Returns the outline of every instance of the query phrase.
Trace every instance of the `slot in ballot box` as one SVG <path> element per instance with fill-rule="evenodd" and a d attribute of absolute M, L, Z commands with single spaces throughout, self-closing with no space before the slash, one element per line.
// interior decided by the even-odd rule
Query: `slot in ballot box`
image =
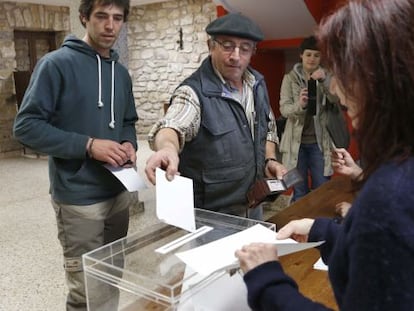
<path fill-rule="evenodd" d="M 120 310 L 124 311 L 141 310 L 192 310 L 182 305 L 187 305 L 191 297 L 220 281 L 229 273 L 223 269 L 202 277 L 191 269 L 174 254 L 188 250 L 217 240 L 242 231 L 259 223 L 272 230 L 276 230 L 275 224 L 203 210 L 195 209 L 196 227 L 198 231 L 207 227 L 208 231 L 200 235 L 188 232 L 177 227 L 160 222 L 143 230 L 87 253 L 83 255 L 83 260 L 88 308 L 89 311 L 109 311 Z M 246 299 L 246 297 L 238 297 L 238 299 Z M 168 245 L 170 249 L 163 247 Z M 185 241 L 180 243 L 180 239 Z"/>

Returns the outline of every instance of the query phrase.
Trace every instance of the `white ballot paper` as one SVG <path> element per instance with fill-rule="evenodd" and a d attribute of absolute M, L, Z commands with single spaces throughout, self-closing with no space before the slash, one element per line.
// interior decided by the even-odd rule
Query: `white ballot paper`
<path fill-rule="evenodd" d="M 238 267 L 238 261 L 234 254 L 236 250 L 240 249 L 244 245 L 256 242 L 277 244 L 278 256 L 281 256 L 295 252 L 318 246 L 325 241 L 310 243 L 298 243 L 292 239 L 276 240 L 276 232 L 261 225 L 262 224 L 258 224 L 245 230 L 187 251 L 176 253 L 176 256 L 198 273 L 205 276 L 219 270 Z"/>
<path fill-rule="evenodd" d="M 191 179 L 177 175 L 172 181 L 168 181 L 165 176 L 166 172 L 158 168 L 156 170 L 156 213 L 159 220 L 191 232 L 196 230 L 194 205 L 193 192 L 193 182 Z"/>
<path fill-rule="evenodd" d="M 192 289 L 197 287 L 193 285 L 203 280 L 203 276 L 193 277 L 191 278 L 191 282 L 183 282 L 182 291 L 189 289 L 192 295 L 185 301 L 180 303 L 177 308 L 178 311 L 227 311 L 231 310 L 244 311 L 251 311 L 247 302 L 247 288 L 240 273 L 236 273 L 231 276 L 227 272 L 204 287 L 201 289 Z M 192 275 L 194 272 L 190 268 L 186 267 L 185 273 L 183 279 L 186 280 L 188 275 Z M 231 288 L 231 295 L 222 295 L 229 291 Z"/>
<path fill-rule="evenodd" d="M 133 167 L 128 168 L 120 167 L 114 167 L 108 164 L 105 164 L 104 167 L 110 171 L 115 177 L 117 177 L 129 192 L 132 192 L 140 190 L 147 188 L 147 187 L 144 180 Z"/>

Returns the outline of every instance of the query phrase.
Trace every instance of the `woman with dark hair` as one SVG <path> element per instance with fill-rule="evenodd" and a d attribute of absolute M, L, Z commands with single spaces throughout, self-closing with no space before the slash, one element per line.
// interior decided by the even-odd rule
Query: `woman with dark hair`
<path fill-rule="evenodd" d="M 414 2 L 410 0 L 356 0 L 350 2 L 322 22 L 318 34 L 321 51 L 328 66 L 334 74 L 332 89 L 346 108 L 357 134 L 361 157 L 364 163 L 364 172 L 354 182 L 357 197 L 341 225 L 329 219 L 303 219 L 290 222 L 278 232 L 277 238 L 293 238 L 299 241 L 326 241 L 320 248 L 322 258 L 329 267 L 329 275 L 338 305 L 340 310 L 370 310 L 385 311 L 412 310 L 414 305 L 414 280 L 412 269 L 414 258 L 414 86 Z M 278 260 L 276 246 L 268 244 L 250 244 L 237 251 L 247 288 L 249 304 L 255 310 L 327 310 L 324 306 L 308 299 L 300 294 L 294 281 L 285 274 Z"/>

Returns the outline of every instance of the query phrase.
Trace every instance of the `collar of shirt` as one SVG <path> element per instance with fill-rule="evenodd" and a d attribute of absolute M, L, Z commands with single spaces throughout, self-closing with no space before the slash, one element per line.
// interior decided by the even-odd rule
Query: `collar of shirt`
<path fill-rule="evenodd" d="M 243 84 L 247 84 L 249 88 L 253 88 L 254 85 L 256 81 L 255 76 L 247 69 L 246 69 L 242 77 Z M 232 87 L 224 78 L 214 65 L 213 63 L 213 69 L 215 73 L 218 77 L 222 83 L 230 92 L 234 92 L 235 88 Z"/>
<path fill-rule="evenodd" d="M 241 94 L 238 89 L 231 87 L 229 83 L 227 83 L 219 71 L 213 66 L 214 71 L 219 78 L 223 84 L 224 93 L 229 96 L 233 99 L 237 101 L 243 107 L 251 132 L 253 140 L 254 138 L 254 126 L 256 117 L 254 101 L 253 92 L 253 88 L 256 81 L 255 77 L 249 70 L 245 70 L 242 77 L 243 85 L 243 89 Z"/>

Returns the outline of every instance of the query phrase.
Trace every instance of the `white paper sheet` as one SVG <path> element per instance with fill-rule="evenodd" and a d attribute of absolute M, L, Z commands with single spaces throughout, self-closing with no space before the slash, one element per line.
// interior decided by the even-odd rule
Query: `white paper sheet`
<path fill-rule="evenodd" d="M 191 232 L 196 230 L 193 193 L 193 182 L 191 179 L 177 175 L 172 181 L 168 181 L 165 175 L 165 171 L 158 168 L 156 170 L 156 213 L 159 220 Z"/>
<path fill-rule="evenodd" d="M 319 258 L 317 262 L 315 262 L 315 264 L 313 266 L 314 269 L 319 270 L 328 271 L 328 266 L 323 262 L 322 258 Z"/>
<path fill-rule="evenodd" d="M 180 311 L 227 311 L 231 310 L 244 311 L 251 311 L 247 303 L 247 290 L 241 274 L 237 273 L 232 276 L 226 273 L 219 278 L 200 290 L 192 290 L 193 284 L 202 281 L 203 277 L 199 276 L 198 278 L 192 278 L 193 283 L 184 282 L 182 289 L 183 291 L 189 289 L 192 294 L 188 300 L 179 304 L 177 310 Z M 187 267 L 183 278 L 186 279 L 186 276 L 194 273 L 191 269 Z M 231 289 L 231 295 L 222 294 L 229 291 Z"/>
<path fill-rule="evenodd" d="M 281 256 L 309 248 L 316 247 L 324 242 L 306 243 L 298 243 L 292 239 L 276 240 L 276 232 L 261 225 L 261 223 L 232 235 L 184 252 L 176 253 L 176 256 L 198 273 L 205 276 L 219 270 L 238 266 L 238 261 L 234 254 L 236 250 L 240 249 L 244 245 L 255 242 L 270 243 L 274 243 L 278 245 L 278 255 Z"/>
<path fill-rule="evenodd" d="M 131 167 L 129 168 L 118 167 L 114 167 L 108 164 L 105 164 L 104 167 L 110 171 L 115 177 L 117 177 L 129 192 L 132 192 L 140 190 L 147 188 L 147 187 L 143 178 L 139 175 L 135 169 Z"/>

